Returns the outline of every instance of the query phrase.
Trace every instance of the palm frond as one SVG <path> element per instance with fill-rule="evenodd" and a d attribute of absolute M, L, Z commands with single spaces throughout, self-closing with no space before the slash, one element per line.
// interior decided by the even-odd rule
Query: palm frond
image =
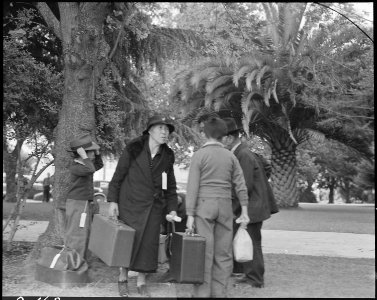
<path fill-rule="evenodd" d="M 292 33 L 293 35 L 296 27 L 297 29 L 297 22 L 296 18 L 294 14 L 295 7 L 290 3 L 286 5 L 283 5 L 281 10 L 280 11 L 279 20 L 279 24 L 281 27 L 283 32 L 282 39 L 282 43 L 283 45 L 287 45 L 293 37 L 292 38 Z"/>
<path fill-rule="evenodd" d="M 261 86 L 261 82 L 262 78 L 266 72 L 271 70 L 271 67 L 268 65 L 264 65 L 258 74 L 256 78 L 256 83 L 258 88 L 262 87 Z"/>
<path fill-rule="evenodd" d="M 292 133 L 291 125 L 290 124 L 290 120 L 286 109 L 286 105 L 285 103 L 280 107 L 282 107 L 282 111 L 284 116 L 286 119 L 287 128 L 289 135 L 293 142 L 297 145 L 298 143 L 294 137 Z"/>
<path fill-rule="evenodd" d="M 201 66 L 197 68 L 202 70 L 195 72 L 191 78 L 190 82 L 192 86 L 196 89 L 199 89 L 204 88 L 205 85 L 208 80 L 208 78 L 212 78 L 220 74 L 219 70 L 219 66 L 215 66 L 205 67 Z"/>
<path fill-rule="evenodd" d="M 247 73 L 253 69 L 253 66 L 251 64 L 247 63 L 247 64 L 242 66 L 237 72 L 234 72 L 233 78 L 233 82 L 236 87 L 238 87 L 238 85 L 240 78 L 244 76 Z"/>
<path fill-rule="evenodd" d="M 325 134 L 324 134 L 321 132 L 320 131 L 306 128 L 306 130 L 308 133 L 308 138 L 316 143 L 323 143 L 326 139 Z"/>
<path fill-rule="evenodd" d="M 220 87 L 215 89 L 212 93 L 214 99 L 221 99 L 221 101 L 225 104 L 228 102 L 229 98 L 228 96 L 235 92 L 237 90 L 232 83 L 228 83 L 228 84 L 221 86 Z M 224 95 L 226 95 L 227 96 L 226 100 Z"/>
<path fill-rule="evenodd" d="M 266 15 L 268 22 L 266 27 L 269 35 L 271 36 L 273 44 L 276 48 L 279 46 L 280 41 L 279 34 L 279 30 L 277 26 L 276 25 L 278 20 L 277 19 L 277 12 L 274 10 L 273 3 L 263 3 L 262 1 L 262 5 L 266 14 Z"/>
<path fill-rule="evenodd" d="M 279 103 L 278 97 L 276 92 L 276 88 L 278 79 L 275 79 L 273 84 L 272 91 L 273 98 L 275 99 L 276 103 Z"/>
<path fill-rule="evenodd" d="M 204 106 L 206 107 L 210 107 L 208 108 L 212 107 L 213 99 L 214 101 L 213 95 L 209 94 L 205 94 L 204 101 Z"/>
<path fill-rule="evenodd" d="M 246 114 L 243 115 L 242 120 L 243 131 L 246 133 L 247 138 L 250 138 L 249 129 L 250 120 L 253 113 L 253 111 L 252 110 L 248 110 L 246 113 Z"/>
<path fill-rule="evenodd" d="M 246 80 L 246 86 L 247 90 L 252 91 L 252 83 L 256 77 L 259 71 L 259 69 L 256 69 L 254 70 L 250 73 L 247 75 Z"/>
<path fill-rule="evenodd" d="M 307 3 L 305 2 L 301 3 L 295 3 L 295 7 L 294 8 L 295 12 L 294 16 L 295 20 L 295 25 L 292 29 L 291 35 L 292 37 L 292 42 L 293 42 L 299 37 L 303 38 L 303 34 L 299 32 L 300 28 L 300 25 L 304 17 L 305 12 L 307 7 Z M 297 49 L 295 49 L 296 51 L 297 54 Z"/>
<path fill-rule="evenodd" d="M 232 83 L 232 75 L 222 75 L 212 80 L 214 81 L 207 82 L 205 89 L 208 94 L 211 94 L 214 90 L 219 88 L 227 84 Z"/>

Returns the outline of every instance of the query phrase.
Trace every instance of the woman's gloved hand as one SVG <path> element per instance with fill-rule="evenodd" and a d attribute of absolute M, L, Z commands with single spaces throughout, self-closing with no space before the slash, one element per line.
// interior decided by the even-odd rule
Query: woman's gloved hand
<path fill-rule="evenodd" d="M 118 204 L 119 203 L 111 202 L 110 203 L 108 213 L 110 218 L 111 216 L 112 218 L 117 219 L 119 215 Z"/>

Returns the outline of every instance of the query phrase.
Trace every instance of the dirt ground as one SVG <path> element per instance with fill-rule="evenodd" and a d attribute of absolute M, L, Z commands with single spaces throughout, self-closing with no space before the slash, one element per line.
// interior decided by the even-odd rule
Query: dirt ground
<path fill-rule="evenodd" d="M 264 254 L 265 266 L 265 287 L 260 290 L 244 284 L 234 284 L 236 278 L 232 277 L 229 288 L 229 296 L 235 298 L 375 298 L 376 271 L 374 258 L 356 258 L 287 254 L 273 252 Z M 71 297 L 118 297 L 117 282 L 118 269 L 109 267 L 93 256 L 89 262 L 89 272 L 92 282 L 81 288 L 68 288 L 64 289 L 34 280 L 35 268 L 35 262 L 28 262 L 28 256 L 34 245 L 33 242 L 18 242 L 13 242 L 14 247 L 11 252 L 5 252 L 3 243 L 3 275 L 2 296 L 36 296 L 44 298 L 48 296 Z M 282 210 L 263 225 L 264 229 L 277 230 L 295 230 L 349 233 L 375 235 L 375 208 L 360 206 L 329 206 L 319 205 L 305 205 L 295 210 Z M 147 277 L 148 286 L 151 296 L 164 298 L 171 297 L 185 298 L 191 296 L 193 286 L 189 284 L 181 284 L 161 283 L 168 268 L 168 263 L 159 264 L 158 272 Z M 25 209 L 25 219 L 34 220 L 44 220 L 50 214 L 42 209 L 51 209 L 50 204 L 38 204 L 30 203 Z M 138 297 L 136 289 L 136 277 L 131 277 L 129 285 L 132 297 Z M 11 208 L 3 204 L 3 220 Z M 305 240 L 299 241 L 304 244 Z"/>
<path fill-rule="evenodd" d="M 292 298 L 375 298 L 375 259 L 354 259 L 330 257 L 318 257 L 303 255 L 265 254 L 266 271 L 265 276 L 265 288 L 257 289 L 245 284 L 235 284 L 235 277 L 231 277 L 229 296 L 235 298 L 279 298 L 283 297 Z M 118 268 L 108 267 L 96 257 L 90 257 L 89 262 L 90 267 L 89 274 L 92 282 L 83 287 L 68 288 L 64 289 L 34 280 L 35 267 L 26 260 L 33 246 L 31 242 L 14 242 L 14 249 L 10 252 L 3 251 L 3 296 L 20 296 L 101 297 L 118 297 L 117 282 Z M 173 297 L 184 298 L 191 297 L 193 285 L 187 284 L 161 283 L 168 268 L 168 263 L 159 264 L 158 272 L 147 277 L 148 289 L 152 297 L 168 298 Z M 129 284 L 131 297 L 138 297 L 136 289 L 136 277 L 132 276 Z"/>

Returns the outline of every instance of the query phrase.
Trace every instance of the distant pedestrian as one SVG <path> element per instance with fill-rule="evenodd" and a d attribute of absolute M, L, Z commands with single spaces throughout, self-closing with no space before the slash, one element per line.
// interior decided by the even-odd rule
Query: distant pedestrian
<path fill-rule="evenodd" d="M 65 242 L 65 246 L 76 250 L 84 260 L 87 258 L 87 252 L 90 230 L 92 219 L 92 205 L 94 193 L 93 192 L 93 173 L 103 167 L 103 162 L 100 153 L 100 148 L 91 138 L 90 134 L 85 134 L 71 141 L 69 151 L 73 153 L 74 158 L 72 164 L 69 169 L 70 171 L 70 187 L 68 191 L 66 202 L 66 219 Z"/>
<path fill-rule="evenodd" d="M 252 152 L 245 143 L 241 142 L 240 135 L 242 128 L 238 126 L 233 118 L 224 118 L 227 125 L 227 136 L 223 141 L 227 148 L 232 151 L 239 161 L 243 171 L 248 191 L 248 214 L 250 222 L 247 226 L 247 230 L 253 242 L 253 260 L 248 262 L 242 263 L 234 262 L 234 273 L 244 273 L 244 277 L 235 281 L 239 283 L 244 282 L 249 283 L 251 286 L 260 288 L 264 286 L 264 274 L 265 270 L 262 249 L 262 242 L 261 229 L 264 220 L 270 218 L 271 214 L 278 212 L 278 210 L 273 193 L 268 181 L 267 174 L 270 175 L 271 169 L 266 160 L 257 154 Z M 239 216 L 241 212 L 241 208 L 238 201 L 233 201 L 233 209 L 235 218 Z M 234 221 L 234 234 L 237 232 L 239 225 Z"/>
<path fill-rule="evenodd" d="M 187 233 L 193 232 L 195 226 L 198 234 L 206 238 L 204 273 L 204 283 L 194 285 L 194 297 L 227 297 L 228 286 L 233 264 L 232 248 L 233 226 L 233 218 L 231 194 L 234 186 L 243 211 L 238 221 L 242 222 L 245 227 L 249 220 L 247 213 L 247 191 L 241 167 L 236 157 L 225 148 L 221 141 L 222 137 L 226 135 L 227 131 L 226 123 L 218 118 L 212 117 L 204 123 L 204 132 L 208 141 L 193 155 L 190 166 L 188 179 L 186 201 L 187 225 Z"/>
<path fill-rule="evenodd" d="M 49 202 L 50 198 L 50 192 L 51 180 L 50 173 L 47 173 L 47 177 L 44 178 L 43 183 L 43 202 Z"/>

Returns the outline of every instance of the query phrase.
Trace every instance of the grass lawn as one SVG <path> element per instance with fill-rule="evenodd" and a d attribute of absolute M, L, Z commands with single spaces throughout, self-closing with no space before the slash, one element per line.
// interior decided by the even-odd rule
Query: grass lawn
<path fill-rule="evenodd" d="M 53 203 L 51 202 L 45 203 L 47 202 L 42 202 L 38 203 L 25 203 L 25 204 L 21 218 L 23 220 L 48 221 L 53 209 Z M 15 203 L 11 203 L 5 202 L 3 200 L 3 220 L 4 220 L 8 217 L 12 210 L 15 205 Z"/>
<path fill-rule="evenodd" d="M 284 230 L 308 231 L 315 232 L 336 232 L 347 233 L 370 234 L 375 234 L 375 207 L 371 205 L 351 205 L 313 204 L 309 204 L 301 203 L 298 208 L 288 209 L 282 209 L 277 213 L 272 215 L 271 218 L 263 222 L 263 229 Z"/>
<path fill-rule="evenodd" d="M 375 259 L 357 259 L 276 254 L 264 254 L 266 267 L 265 278 L 265 287 L 261 289 L 256 289 L 244 284 L 238 284 L 234 282 L 235 277 L 231 277 L 229 289 L 229 296 L 233 298 L 375 298 Z M 90 268 L 88 273 L 93 282 L 82 288 L 60 288 L 41 282 L 35 281 L 32 269 L 25 268 L 25 260 L 32 247 L 32 243 L 16 242 L 17 244 L 13 253 L 3 253 L 3 296 L 34 296 L 89 297 L 118 297 L 117 283 L 118 268 L 107 266 L 98 259 L 92 257 L 89 261 Z M 153 297 L 165 298 L 170 297 L 187 298 L 191 295 L 193 286 L 189 284 L 178 284 L 160 283 L 168 267 L 168 263 L 159 264 L 158 272 L 150 275 L 148 279 L 150 291 Z M 135 277 L 130 277 L 129 283 L 131 295 L 137 297 Z"/>
<path fill-rule="evenodd" d="M 265 253 L 265 287 L 261 289 L 256 289 L 244 284 L 234 284 L 234 277 L 231 278 L 229 296 L 237 298 L 375 298 L 375 259 L 357 258 L 325 257 L 305 255 L 294 255 Z M 35 281 L 33 269 L 24 262 L 34 243 L 14 242 L 15 246 L 11 252 L 3 252 L 3 296 L 16 296 L 24 295 L 35 296 L 90 297 L 118 297 L 116 280 L 119 269 L 109 267 L 95 257 L 89 261 L 89 274 L 93 282 L 82 288 L 63 289 L 44 283 Z M 263 229 L 279 230 L 356 233 L 375 234 L 375 206 L 312 204 L 302 204 L 298 209 L 282 209 L 268 220 L 264 222 Z M 166 263 L 159 265 L 158 272 L 151 275 L 148 280 L 151 293 L 153 297 L 190 297 L 192 290 L 192 284 L 171 284 L 161 283 L 161 278 L 168 267 Z M 53 208 L 53 203 L 26 203 L 22 219 L 29 220 L 48 220 Z M 131 296 L 138 296 L 136 292 L 136 277 L 130 277 L 130 288 Z M 3 203 L 3 220 L 9 214 L 14 204 L 10 203 Z M 101 204 L 101 211 L 106 212 L 107 204 Z"/>
<path fill-rule="evenodd" d="M 300 208 L 288 209 L 282 209 L 276 214 L 272 215 L 270 219 L 266 220 L 263 224 L 263 229 L 305 231 L 326 232 L 360 233 L 371 234 L 375 234 L 375 221 L 374 206 L 339 205 L 319 204 L 300 204 Z M 21 219 L 26 220 L 48 221 L 53 208 L 53 203 L 47 203 L 41 202 L 39 203 L 26 203 L 24 209 Z M 3 202 L 3 219 L 6 219 L 13 207 L 14 203 Z M 100 203 L 101 211 L 106 211 L 108 203 Z"/>

